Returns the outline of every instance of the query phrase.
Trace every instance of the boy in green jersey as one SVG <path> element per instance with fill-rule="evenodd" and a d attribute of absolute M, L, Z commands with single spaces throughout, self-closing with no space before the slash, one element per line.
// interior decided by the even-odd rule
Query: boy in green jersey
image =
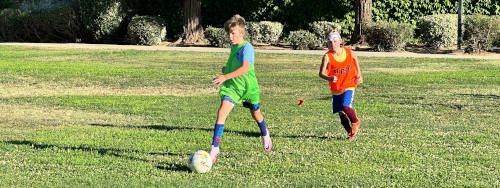
<path fill-rule="evenodd" d="M 221 86 L 219 93 L 221 100 L 221 104 L 218 111 L 210 154 L 212 158 L 212 162 L 215 162 L 217 157 L 220 152 L 219 145 L 223 131 L 225 121 L 233 107 L 237 104 L 243 104 L 244 107 L 249 108 L 253 118 L 255 119 L 261 131 L 261 135 L 264 149 L 268 153 L 272 147 L 272 142 L 263 116 L 260 109 L 260 99 L 259 88 L 254 69 L 254 50 L 252 45 L 248 42 L 244 40 L 245 30 L 245 19 L 239 15 L 235 15 L 224 23 L 224 27 L 229 36 L 231 43 L 231 51 L 226 65 L 223 69 L 224 74 L 218 75 L 213 79 L 213 83 L 217 84 Z"/>

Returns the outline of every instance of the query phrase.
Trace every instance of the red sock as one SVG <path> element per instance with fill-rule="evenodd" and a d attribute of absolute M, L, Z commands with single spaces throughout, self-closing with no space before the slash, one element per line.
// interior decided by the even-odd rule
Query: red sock
<path fill-rule="evenodd" d="M 352 124 L 353 123 L 357 123 L 359 121 L 354 110 L 352 108 L 345 106 L 343 106 L 342 109 L 346 114 L 349 118 Z"/>
<path fill-rule="evenodd" d="M 341 121 L 341 123 L 347 132 L 350 132 L 351 128 L 348 117 L 347 116 L 345 113 L 339 112 L 339 116 Z"/>

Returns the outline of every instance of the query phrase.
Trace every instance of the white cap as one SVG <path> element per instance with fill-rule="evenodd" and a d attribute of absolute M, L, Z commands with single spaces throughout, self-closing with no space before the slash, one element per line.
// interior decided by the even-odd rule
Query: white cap
<path fill-rule="evenodd" d="M 331 32 L 327 35 L 327 39 L 328 41 L 341 40 L 341 37 L 339 33 L 335 31 L 336 32 Z"/>

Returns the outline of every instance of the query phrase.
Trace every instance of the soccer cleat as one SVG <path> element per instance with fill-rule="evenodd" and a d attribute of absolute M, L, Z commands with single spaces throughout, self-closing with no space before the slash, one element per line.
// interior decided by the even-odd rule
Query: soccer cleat
<path fill-rule="evenodd" d="M 360 122 L 362 121 L 358 120 L 358 122 L 354 123 L 352 123 L 351 133 L 352 137 L 355 137 L 356 136 L 358 132 L 360 127 Z"/>
<path fill-rule="evenodd" d="M 354 140 L 355 140 L 356 137 L 357 136 L 351 133 L 348 133 L 348 135 L 347 139 L 351 141 Z"/>
<path fill-rule="evenodd" d="M 266 152 L 270 152 L 272 148 L 272 140 L 271 140 L 269 131 L 268 131 L 266 127 L 266 132 L 267 132 L 266 136 L 262 136 L 263 147 L 265 151 Z"/>
<path fill-rule="evenodd" d="M 210 154 L 212 161 L 212 163 L 215 163 L 216 159 L 220 152 L 220 151 L 219 147 L 215 147 L 212 145 L 211 147 Z"/>

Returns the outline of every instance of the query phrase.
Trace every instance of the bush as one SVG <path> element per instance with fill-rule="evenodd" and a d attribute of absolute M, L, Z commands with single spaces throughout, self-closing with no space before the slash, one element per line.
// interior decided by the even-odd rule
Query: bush
<path fill-rule="evenodd" d="M 56 8 L 64 6 L 72 6 L 75 4 L 76 0 L 32 0 L 30 1 L 20 1 L 19 6 L 19 8 L 25 12 L 38 12 L 46 10 L 50 10 Z"/>
<path fill-rule="evenodd" d="M 467 47 L 466 47 L 465 51 L 469 53 L 477 53 L 488 50 L 492 45 L 496 37 L 498 37 L 498 33 L 500 33 L 500 21 L 499 16 L 470 15 L 466 17 L 464 24 L 464 36 L 463 40 Z"/>
<path fill-rule="evenodd" d="M 87 33 L 88 39 L 91 42 L 101 42 L 106 39 L 113 36 L 118 30 L 123 19 L 124 19 L 126 11 L 120 0 L 79 0 L 81 15 L 83 24 Z"/>
<path fill-rule="evenodd" d="M 226 32 L 225 32 L 224 28 L 219 28 L 208 26 L 205 30 L 204 32 L 205 38 L 209 41 L 210 45 L 217 47 L 223 48 L 231 46 L 230 45 L 230 41 L 228 37 Z"/>
<path fill-rule="evenodd" d="M 20 10 L 8 9 L 3 10 L 0 14 L 0 40 L 7 41 L 18 41 L 41 42 L 76 42 L 80 40 L 81 36 L 79 19 L 77 13 L 72 7 L 62 6 L 48 10 L 44 10 L 27 13 L 22 13 Z"/>
<path fill-rule="evenodd" d="M 320 46 L 324 45 L 327 41 L 326 40 L 326 36 L 329 32 L 334 31 L 341 32 L 342 27 L 341 24 L 335 23 L 336 22 L 320 21 L 316 21 L 314 22 L 309 24 L 310 30 L 315 34 L 318 39 L 319 46 Z"/>
<path fill-rule="evenodd" d="M 12 8 L 16 8 L 17 7 L 14 1 L 10 0 L 0 0 L 0 11 L 4 9 Z"/>
<path fill-rule="evenodd" d="M 37 42 L 76 42 L 80 40 L 81 36 L 81 30 L 80 32 L 81 25 L 78 16 L 76 12 L 73 8 L 66 6 L 54 8 L 53 9 L 30 13 L 26 15 L 22 22 L 25 28 L 24 33 L 24 40 L 28 41 Z"/>
<path fill-rule="evenodd" d="M 417 20 L 417 25 L 416 34 L 422 41 L 426 46 L 436 49 L 444 47 L 449 47 L 453 45 L 457 44 L 458 15 L 454 14 L 442 14 L 440 15 L 431 15 L 422 17 Z"/>
<path fill-rule="evenodd" d="M 129 24 L 127 29 L 127 33 L 129 40 L 132 44 L 147 45 L 155 45 L 159 44 L 163 40 L 165 40 L 166 34 L 166 28 L 159 18 L 150 16 L 134 16 L 131 20 Z"/>
<path fill-rule="evenodd" d="M 19 9 L 4 9 L 0 11 L 0 41 L 17 41 L 21 38 L 18 36 L 19 32 L 19 28 L 21 28 L 21 24 L 20 21 L 22 20 L 23 14 Z"/>
<path fill-rule="evenodd" d="M 249 35 L 249 37 L 252 42 L 272 43 L 277 43 L 282 33 L 283 29 L 283 25 L 278 22 L 263 21 L 259 22 L 247 22 L 247 32 Z"/>
<path fill-rule="evenodd" d="M 255 42 L 261 42 L 261 31 L 259 26 L 259 22 L 246 22 L 246 32 L 248 37 L 252 43 Z"/>
<path fill-rule="evenodd" d="M 287 39 L 287 40 L 294 50 L 295 49 L 301 50 L 306 49 L 314 49 L 316 46 L 318 40 L 316 36 L 312 33 L 308 31 L 304 30 L 299 30 L 297 31 L 291 31 Z"/>
<path fill-rule="evenodd" d="M 500 32 L 498 32 L 496 37 L 493 43 L 493 46 L 498 47 L 500 47 Z"/>
<path fill-rule="evenodd" d="M 392 22 L 373 22 L 366 25 L 366 39 L 369 45 L 378 51 L 392 51 L 401 50 L 405 47 L 407 42 L 409 42 L 413 35 L 414 30 L 411 25 Z"/>

